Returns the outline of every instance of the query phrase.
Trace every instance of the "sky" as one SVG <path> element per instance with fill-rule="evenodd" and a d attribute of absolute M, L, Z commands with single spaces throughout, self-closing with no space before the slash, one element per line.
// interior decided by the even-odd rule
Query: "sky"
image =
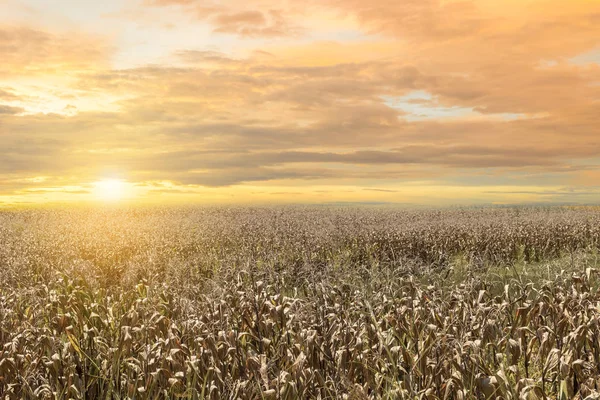
<path fill-rule="evenodd" d="M 600 0 L 133 0 L 0 0 L 0 205 L 96 202 L 185 203 L 310 203 L 355 202 L 431 205 L 541 203 L 600 203 Z"/>

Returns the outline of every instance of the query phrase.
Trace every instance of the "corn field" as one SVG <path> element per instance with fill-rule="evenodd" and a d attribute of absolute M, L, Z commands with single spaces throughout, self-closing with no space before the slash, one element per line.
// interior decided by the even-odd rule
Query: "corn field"
<path fill-rule="evenodd" d="M 600 241 L 600 210 L 592 208 L 482 208 L 414 211 L 370 208 L 179 208 L 7 211 L 0 214 L 0 392 L 3 399 L 562 399 L 600 399 Z"/>

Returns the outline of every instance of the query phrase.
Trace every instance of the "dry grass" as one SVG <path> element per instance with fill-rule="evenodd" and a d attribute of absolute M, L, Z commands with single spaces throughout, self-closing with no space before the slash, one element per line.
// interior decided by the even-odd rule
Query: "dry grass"
<path fill-rule="evenodd" d="M 249 209 L 34 211 L 0 214 L 0 393 L 7 399 L 39 398 L 108 399 L 202 398 L 279 399 L 337 398 L 442 399 L 600 399 L 600 299 L 597 254 L 600 235 L 600 211 L 584 209 L 489 209 L 408 212 L 404 211 L 308 209 L 284 209 Z"/>

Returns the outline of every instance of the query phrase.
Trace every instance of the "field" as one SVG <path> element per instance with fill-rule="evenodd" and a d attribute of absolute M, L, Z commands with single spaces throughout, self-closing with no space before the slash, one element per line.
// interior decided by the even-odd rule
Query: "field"
<path fill-rule="evenodd" d="M 592 208 L 483 208 L 408 211 L 378 208 L 175 208 L 7 211 L 0 213 L 0 391 L 3 399 L 154 399 L 158 398 L 227 399 L 600 399 L 600 293 L 599 288 L 600 210 Z"/>

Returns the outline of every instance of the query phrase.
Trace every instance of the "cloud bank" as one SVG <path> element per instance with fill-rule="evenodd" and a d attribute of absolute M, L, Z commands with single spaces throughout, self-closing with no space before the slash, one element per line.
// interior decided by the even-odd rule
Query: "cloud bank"
<path fill-rule="evenodd" d="M 318 193 L 328 192 L 331 200 L 346 200 L 348 191 L 358 196 L 349 200 L 421 201 L 439 203 L 537 201 L 562 201 L 570 194 L 585 202 L 597 202 L 600 171 L 600 56 L 600 3 L 582 0 L 565 3 L 552 0 L 508 1 L 386 1 L 330 0 L 316 2 L 151 0 L 125 7 L 114 3 L 115 13 L 52 17 L 70 18 L 68 32 L 33 16 L 20 24 L 0 22 L 0 201 L 39 197 L 40 187 L 60 192 L 62 187 L 85 186 L 113 174 L 147 189 L 148 197 L 159 192 L 198 194 L 206 190 L 226 197 L 234 193 L 264 193 L 260 200 L 268 201 L 269 193 L 280 199 L 314 201 Z M 92 17 L 113 21 L 112 28 L 99 28 L 85 20 Z M 18 12 L 14 2 L 0 6 L 5 15 Z M 28 5 L 35 10 L 37 2 L 29 0 Z M 189 37 L 192 30 L 203 37 Z"/>

